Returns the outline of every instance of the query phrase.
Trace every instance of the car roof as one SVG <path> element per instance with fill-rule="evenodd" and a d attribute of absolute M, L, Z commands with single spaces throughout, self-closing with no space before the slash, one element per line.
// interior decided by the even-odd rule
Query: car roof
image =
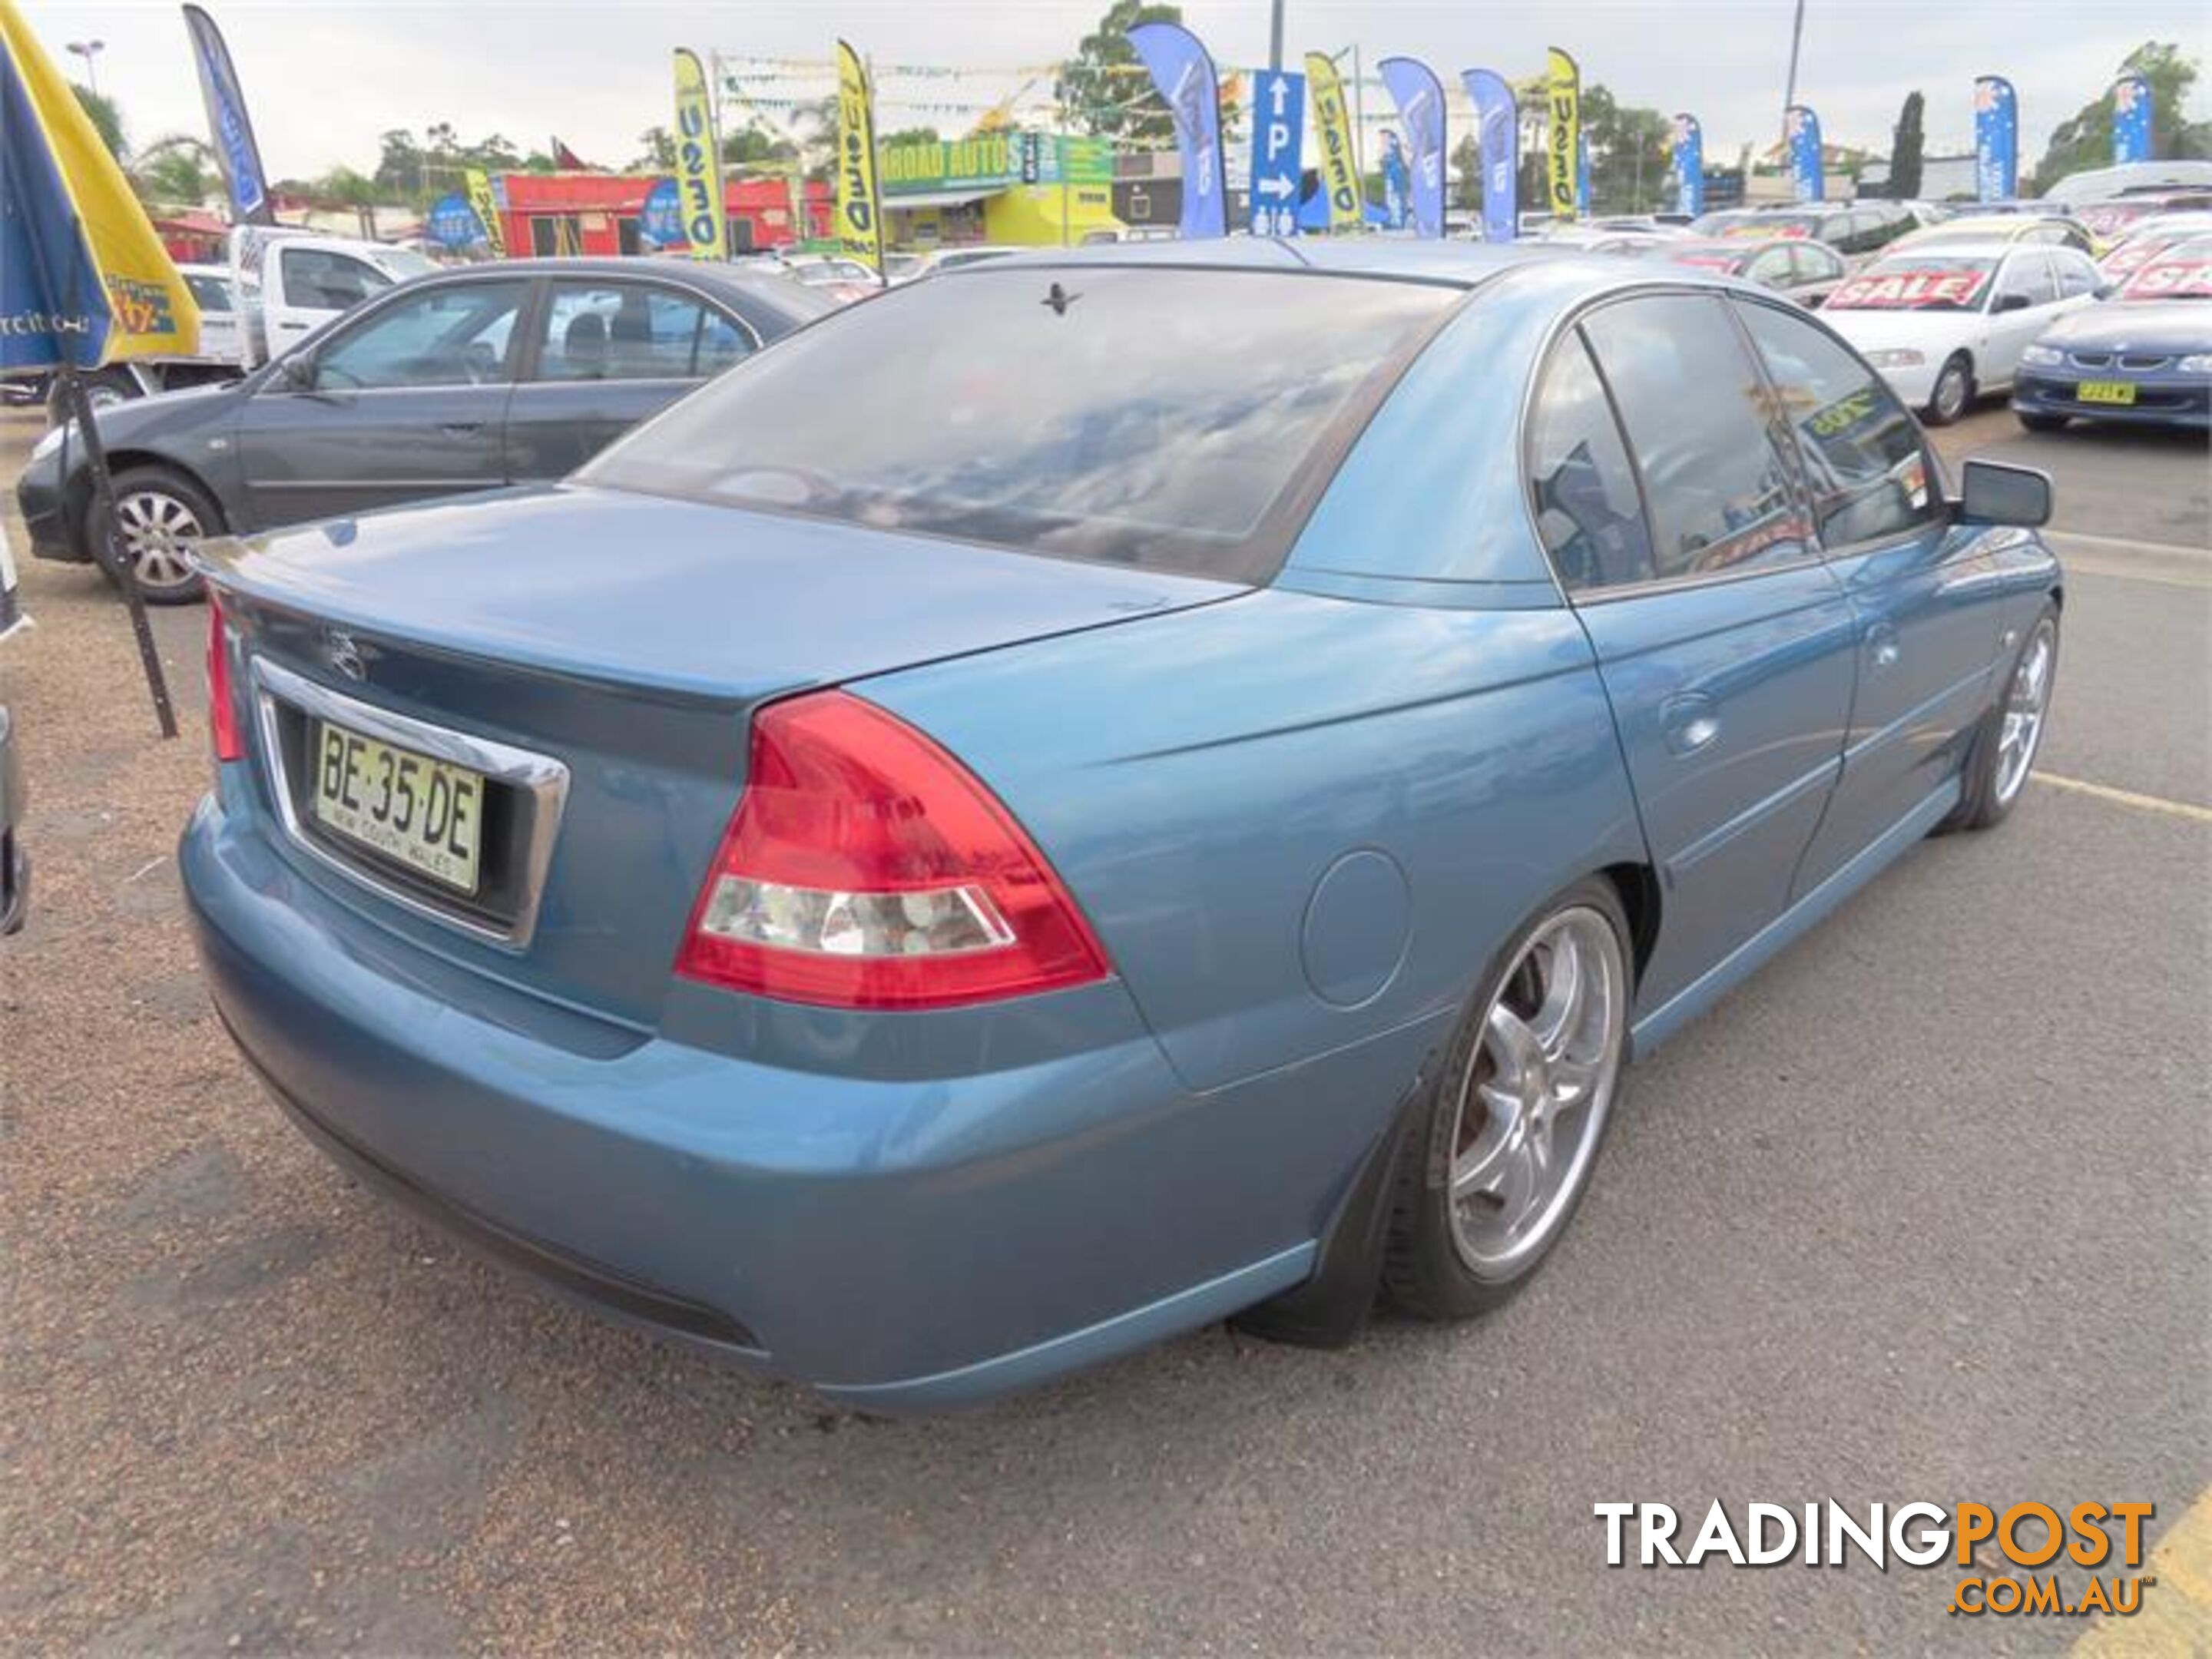
<path fill-rule="evenodd" d="M 1944 240 L 1931 237 L 1924 240 L 1917 236 L 1901 239 L 1875 256 L 1875 263 L 1887 262 L 1889 258 L 1910 257 L 1923 250 L 1948 258 L 1983 258 L 1996 259 L 2018 252 L 2079 252 L 2056 245 L 2038 242 L 2023 246 L 2021 238 L 1981 235 L 1968 238 Z"/>
<path fill-rule="evenodd" d="M 1576 250 L 1559 244 L 1487 244 L 1459 240 L 1419 240 L 1398 237 L 1279 239 L 1240 236 L 1203 240 L 1104 244 L 1065 249 L 1026 249 L 982 263 L 975 276 L 1014 269 L 1136 267 L 1222 270 L 1310 270 L 1335 275 L 1422 281 L 1470 289 L 1511 266 L 1571 256 Z M 947 278 L 967 278 L 968 270 L 957 267 L 941 273 Z M 1609 259 L 1594 268 L 1601 270 L 1618 269 Z"/>

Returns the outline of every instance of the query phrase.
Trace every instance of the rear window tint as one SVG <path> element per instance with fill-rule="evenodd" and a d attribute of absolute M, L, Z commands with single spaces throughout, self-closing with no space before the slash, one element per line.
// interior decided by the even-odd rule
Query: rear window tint
<path fill-rule="evenodd" d="M 698 498 L 899 531 L 1249 581 L 1270 577 L 1336 461 L 1401 368 L 1461 296 L 1457 289 L 1409 283 L 1267 272 L 981 265 L 955 278 L 918 283 L 866 301 L 786 341 L 614 446 L 579 476 L 593 485 Z"/>

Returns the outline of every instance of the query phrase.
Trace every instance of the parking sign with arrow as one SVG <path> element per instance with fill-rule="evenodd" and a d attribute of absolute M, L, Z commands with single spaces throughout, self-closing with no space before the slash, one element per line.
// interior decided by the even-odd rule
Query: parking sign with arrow
<path fill-rule="evenodd" d="M 1250 231 L 1256 236 L 1296 235 L 1298 203 L 1303 181 L 1302 148 L 1306 94 L 1305 76 L 1297 73 L 1270 71 L 1256 76 L 1250 191 Z"/>

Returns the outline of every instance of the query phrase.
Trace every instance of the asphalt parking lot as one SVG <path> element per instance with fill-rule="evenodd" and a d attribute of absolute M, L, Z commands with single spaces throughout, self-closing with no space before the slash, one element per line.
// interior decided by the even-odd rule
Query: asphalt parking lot
<path fill-rule="evenodd" d="M 2101 433 L 2030 437 L 1994 409 L 1942 435 L 1943 448 L 2038 464 L 2057 478 L 2069 582 L 2057 703 L 2038 784 L 1998 832 L 1929 842 L 1639 1071 L 1577 1225 L 1530 1291 L 1486 1324 L 1440 1330 L 1389 1318 L 1341 1353 L 1271 1347 L 1218 1327 L 1021 1400 L 949 1419 L 878 1423 L 609 1328 L 472 1259 L 344 1182 L 265 1103 L 209 1011 L 185 942 L 171 850 L 206 769 L 198 609 L 156 617 L 186 730 L 155 742 L 123 611 L 90 570 L 31 565 L 23 595 L 40 627 L 0 657 L 33 787 L 33 921 L 0 950 L 0 1146 L 9 1267 L 0 1632 L 21 1650 L 769 1650 L 2055 1651 L 2083 1635 L 2081 1620 L 1948 1616 L 1954 1573 L 1939 1569 L 1608 1570 L 1594 1503 L 1659 1499 L 1697 1518 L 1711 1502 L 2154 1502 L 2156 1541 L 2212 1482 L 2212 472 L 2203 441 Z M 38 427 L 0 416 L 0 477 L 10 489 Z"/>

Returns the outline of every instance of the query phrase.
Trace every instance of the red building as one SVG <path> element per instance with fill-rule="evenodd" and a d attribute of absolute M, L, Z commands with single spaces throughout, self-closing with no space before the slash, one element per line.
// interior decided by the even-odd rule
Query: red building
<path fill-rule="evenodd" d="M 504 190 L 503 229 L 507 250 L 511 257 L 635 254 L 660 251 L 640 235 L 639 212 L 659 177 L 569 172 L 556 173 L 507 173 L 498 181 Z M 780 179 L 730 179 L 724 183 L 732 253 L 781 246 L 830 235 L 832 205 L 829 185 L 817 180 L 803 185 L 804 225 L 795 216 L 793 183 Z"/>

